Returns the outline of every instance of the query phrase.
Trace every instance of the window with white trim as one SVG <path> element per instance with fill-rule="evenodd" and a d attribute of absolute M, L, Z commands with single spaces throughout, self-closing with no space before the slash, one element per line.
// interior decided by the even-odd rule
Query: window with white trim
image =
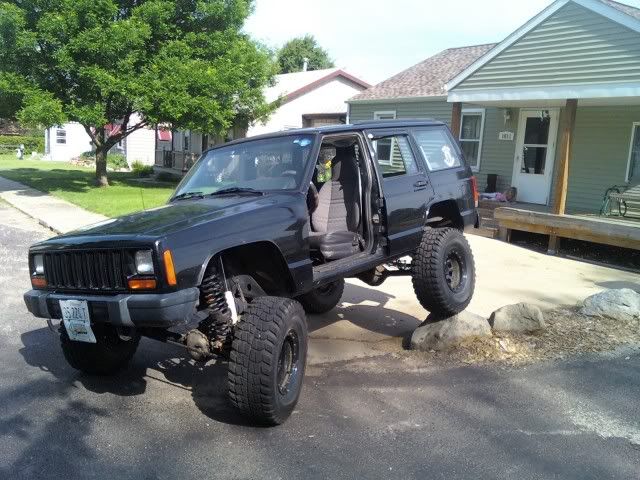
<path fill-rule="evenodd" d="M 393 146 L 393 138 L 388 138 L 377 141 L 377 154 L 378 160 L 381 165 L 393 165 L 393 158 L 392 154 Z M 378 111 L 374 112 L 374 120 L 392 120 L 396 118 L 396 110 L 392 111 Z"/>
<path fill-rule="evenodd" d="M 484 127 L 485 109 L 466 109 L 462 111 L 460 134 L 459 137 L 459 142 L 467 163 L 474 171 L 479 170 L 482 147 L 482 143 Z"/>
<path fill-rule="evenodd" d="M 59 144 L 65 144 L 67 143 L 66 130 L 64 129 L 56 129 L 56 143 Z"/>
<path fill-rule="evenodd" d="M 629 159 L 627 173 L 627 182 L 640 183 L 640 121 L 633 124 L 631 143 L 630 146 Z"/>

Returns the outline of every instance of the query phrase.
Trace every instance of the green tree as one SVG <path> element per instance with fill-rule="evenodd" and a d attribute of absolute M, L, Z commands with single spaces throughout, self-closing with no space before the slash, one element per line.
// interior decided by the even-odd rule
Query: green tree
<path fill-rule="evenodd" d="M 233 125 L 264 118 L 273 107 L 265 102 L 262 91 L 271 82 L 277 68 L 268 51 L 240 31 L 253 6 L 251 0 L 15 0 L 0 3 L 0 102 L 2 113 L 19 119 L 22 123 L 49 127 L 73 120 L 83 125 L 96 150 L 96 180 L 99 185 L 107 186 L 106 155 L 110 148 L 129 134 L 144 127 L 167 123 L 176 128 L 223 134 Z M 108 128 L 112 124 L 121 124 L 120 130 Z"/>
<path fill-rule="evenodd" d="M 316 70 L 334 67 L 333 61 L 329 56 L 326 50 L 319 46 L 315 38 L 311 35 L 304 35 L 306 36 L 291 39 L 280 48 L 277 53 L 277 61 L 280 73 L 289 73 L 302 71 L 305 57 L 308 61 L 307 70 Z"/>

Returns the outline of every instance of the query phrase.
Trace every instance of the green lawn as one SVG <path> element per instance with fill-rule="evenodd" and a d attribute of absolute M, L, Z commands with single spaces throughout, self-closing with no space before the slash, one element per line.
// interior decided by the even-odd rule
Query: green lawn
<path fill-rule="evenodd" d="M 80 167 L 60 162 L 29 160 L 18 161 L 14 155 L 0 155 L 0 176 L 17 181 L 41 191 L 46 192 L 94 212 L 113 217 L 161 205 L 166 202 L 174 188 L 165 184 L 144 184 L 135 181 L 135 174 L 109 172 L 110 187 L 100 188 L 94 186 L 94 169 Z"/>

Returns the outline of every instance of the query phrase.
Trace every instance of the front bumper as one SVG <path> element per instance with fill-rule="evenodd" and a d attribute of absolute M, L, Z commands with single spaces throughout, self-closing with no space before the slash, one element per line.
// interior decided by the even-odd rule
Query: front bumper
<path fill-rule="evenodd" d="M 195 310 L 199 296 L 199 288 L 190 288 L 170 293 L 126 294 L 107 296 L 76 294 L 63 294 L 37 290 L 30 290 L 23 295 L 27 308 L 34 316 L 42 318 L 62 318 L 58 300 L 72 299 L 84 300 L 88 302 L 91 321 L 97 323 L 105 323 L 117 326 L 136 327 L 159 327 L 166 328 L 185 323 Z"/>

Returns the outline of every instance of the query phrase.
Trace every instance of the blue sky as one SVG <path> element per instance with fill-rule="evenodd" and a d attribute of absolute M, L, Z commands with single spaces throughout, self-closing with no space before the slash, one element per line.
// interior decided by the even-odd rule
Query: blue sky
<path fill-rule="evenodd" d="M 326 0 L 256 0 L 255 12 L 247 21 L 245 29 L 257 39 L 272 47 L 280 46 L 288 39 L 308 33 L 313 34 L 334 60 L 336 65 L 374 84 L 446 48 L 500 41 L 552 2 L 552 0 Z M 627 0 L 623 2 L 640 8 L 640 0 Z"/>

